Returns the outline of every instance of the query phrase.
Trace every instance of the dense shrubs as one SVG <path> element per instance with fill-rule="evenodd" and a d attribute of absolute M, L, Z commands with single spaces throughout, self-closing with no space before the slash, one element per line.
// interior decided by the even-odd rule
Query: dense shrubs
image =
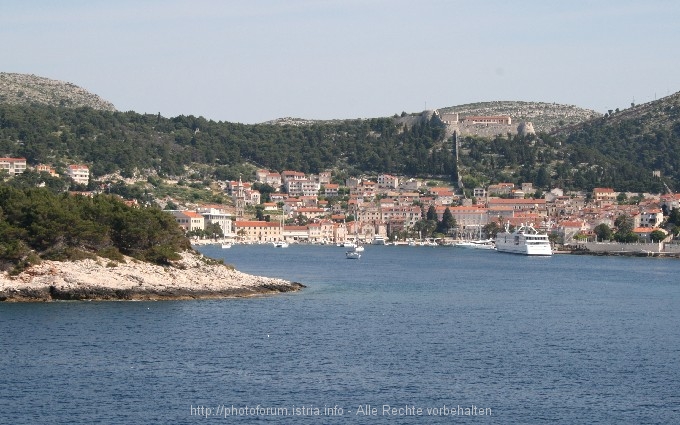
<path fill-rule="evenodd" d="M 179 258 L 178 252 L 191 248 L 190 244 L 173 217 L 156 208 L 134 208 L 126 205 L 116 197 L 109 195 L 96 195 L 92 197 L 67 194 L 55 194 L 42 188 L 18 189 L 3 185 L 0 188 L 0 268 L 5 270 L 41 259 L 72 260 L 92 257 L 96 254 L 115 261 L 122 261 L 122 255 L 128 255 L 143 261 L 166 264 Z"/>

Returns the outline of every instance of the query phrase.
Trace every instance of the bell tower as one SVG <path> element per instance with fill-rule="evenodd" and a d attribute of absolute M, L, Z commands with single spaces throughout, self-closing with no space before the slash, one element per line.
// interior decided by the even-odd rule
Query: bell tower
<path fill-rule="evenodd" d="M 242 218 L 245 213 L 245 192 L 241 176 L 239 176 L 239 180 L 234 194 L 236 210 L 236 214 L 237 218 Z"/>

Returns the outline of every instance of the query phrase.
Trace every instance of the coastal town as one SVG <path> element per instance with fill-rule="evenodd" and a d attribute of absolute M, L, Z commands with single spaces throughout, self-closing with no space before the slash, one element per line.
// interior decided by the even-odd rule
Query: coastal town
<path fill-rule="evenodd" d="M 543 192 L 529 183 L 516 184 L 504 182 L 473 188 L 469 197 L 452 185 L 440 181 L 382 174 L 371 177 L 350 177 L 340 182 L 331 170 L 312 175 L 292 170 L 276 171 L 259 168 L 250 178 L 217 182 L 231 203 L 188 203 L 170 198 L 156 200 L 197 243 L 213 243 L 219 240 L 231 243 L 292 243 L 337 244 L 346 243 L 369 244 L 377 240 L 395 243 L 404 243 L 449 245 L 459 240 L 489 237 L 489 225 L 496 229 L 530 223 L 541 232 L 550 235 L 552 242 L 565 250 L 582 249 L 599 252 L 628 250 L 631 245 L 599 240 L 594 229 L 603 224 L 614 230 L 617 218 L 624 216 L 630 218 L 636 239 L 634 251 L 678 253 L 680 249 L 672 234 L 661 227 L 667 214 L 680 204 L 680 195 L 670 192 L 660 194 L 616 192 L 613 188 L 595 188 L 590 192 L 566 192 L 558 188 Z M 427 218 L 442 221 L 447 214 L 451 216 L 455 224 L 435 237 L 425 239 L 416 224 Z M 23 173 L 27 168 L 25 158 L 0 158 L 0 168 L 10 176 Z M 65 177 L 85 186 L 90 178 L 87 165 L 75 164 L 66 167 Z M 35 170 L 57 175 L 52 167 L 40 164 Z M 256 189 L 263 187 L 270 189 L 264 194 Z M 428 217 L 433 211 L 437 217 Z"/>
<path fill-rule="evenodd" d="M 440 244 L 477 236 L 491 223 L 496 223 L 500 229 L 507 224 L 514 227 L 530 222 L 539 230 L 553 236 L 555 241 L 561 245 L 577 247 L 592 242 L 597 243 L 594 229 L 602 223 L 614 229 L 616 218 L 627 215 L 633 222 L 633 232 L 638 238 L 637 243 L 662 243 L 673 249 L 672 235 L 660 227 L 664 221 L 664 212 L 678 207 L 680 195 L 617 193 L 611 188 L 596 188 L 591 192 L 566 193 L 558 187 L 543 194 L 542 198 L 533 198 L 537 191 L 530 182 L 518 186 L 512 183 L 500 183 L 474 189 L 472 199 L 457 194 L 452 187 L 412 178 L 402 178 L 386 174 L 378 175 L 376 179 L 348 178 L 343 185 L 332 182 L 331 172 L 309 175 L 295 171 L 274 172 L 267 170 L 257 170 L 256 181 L 281 189 L 270 195 L 271 201 L 262 204 L 265 214 L 271 214 L 269 221 L 244 220 L 246 207 L 260 205 L 261 194 L 252 188 L 252 182 L 232 181 L 226 183 L 226 190 L 235 202 L 233 212 L 216 205 L 203 205 L 192 211 L 173 211 L 180 223 L 189 231 L 194 226 L 203 226 L 223 213 L 225 236 L 248 243 L 287 242 L 336 243 L 348 240 L 357 243 L 370 243 L 377 238 L 395 241 L 418 237 L 410 230 L 424 218 L 430 207 L 434 207 L 439 222 L 448 209 L 457 226 L 439 240 Z M 655 230 L 664 234 L 662 241 L 653 241 L 652 234 Z M 287 225 L 282 223 L 292 220 L 305 221 L 307 225 Z"/>

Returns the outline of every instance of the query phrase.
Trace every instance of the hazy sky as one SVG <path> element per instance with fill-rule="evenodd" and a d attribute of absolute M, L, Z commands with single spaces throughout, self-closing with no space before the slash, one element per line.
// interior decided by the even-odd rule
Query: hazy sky
<path fill-rule="evenodd" d="M 503 100 L 541 101 L 571 104 L 601 112 L 654 100 L 680 90 L 680 0 L 529 0 L 525 1 L 385 0 L 246 0 L 242 1 L 176 0 L 64 0 L 0 0 L 0 71 L 31 74 L 74 83 L 112 102 L 119 109 L 167 116 L 194 115 L 222 121 L 254 123 L 282 117 L 323 119 L 381 117 L 480 101 Z"/>

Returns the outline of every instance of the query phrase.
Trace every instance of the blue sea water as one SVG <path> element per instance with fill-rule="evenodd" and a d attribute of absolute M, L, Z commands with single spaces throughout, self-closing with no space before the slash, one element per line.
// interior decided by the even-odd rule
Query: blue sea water
<path fill-rule="evenodd" d="M 538 423 L 663 424 L 680 423 L 680 264 L 679 260 L 557 255 L 550 258 L 532 258 L 492 252 L 436 247 L 368 247 L 360 260 L 346 260 L 342 247 L 294 246 L 284 249 L 267 246 L 202 247 L 202 252 L 236 266 L 241 271 L 298 281 L 308 286 L 302 292 L 247 299 L 152 302 L 61 302 L 0 305 L 0 424 L 57 424 L 238 423 L 358 423 L 362 424 L 467 423 L 529 424 Z"/>

